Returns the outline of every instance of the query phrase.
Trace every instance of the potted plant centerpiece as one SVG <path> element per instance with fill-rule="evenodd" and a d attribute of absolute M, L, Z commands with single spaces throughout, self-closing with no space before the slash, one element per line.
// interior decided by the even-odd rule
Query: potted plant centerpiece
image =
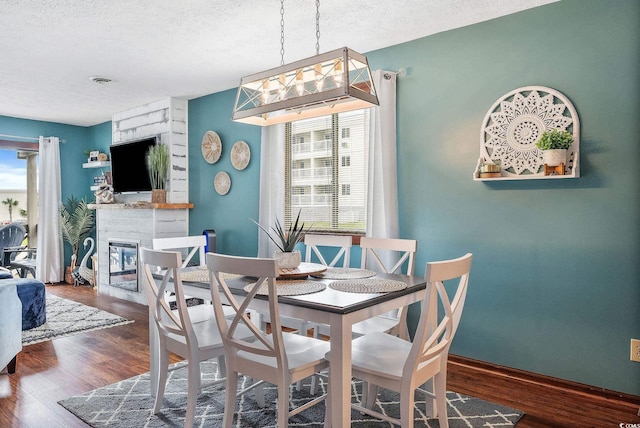
<path fill-rule="evenodd" d="M 95 214 L 93 209 L 89 209 L 85 200 L 71 196 L 60 206 L 59 210 L 61 233 L 64 240 L 72 246 L 71 266 L 67 266 L 65 272 L 65 283 L 74 284 L 72 274 L 75 268 L 75 264 L 78 259 L 79 245 L 93 232 L 95 225 Z"/>
<path fill-rule="evenodd" d="M 573 143 L 573 135 L 565 130 L 553 129 L 550 131 L 545 131 L 541 136 L 536 144 L 537 147 L 543 151 L 543 161 L 548 166 L 554 167 L 566 163 L 567 150 Z"/>
<path fill-rule="evenodd" d="M 277 260 L 279 269 L 295 269 L 301 264 L 301 255 L 300 251 L 295 249 L 296 245 L 303 240 L 305 229 L 305 224 L 299 222 L 299 219 L 301 211 L 299 211 L 295 221 L 291 224 L 287 230 L 284 229 L 276 217 L 275 227 L 271 227 L 271 232 L 254 220 L 252 220 L 260 229 L 266 233 L 273 243 L 277 246 L 278 250 L 274 251 L 273 257 Z"/>
<path fill-rule="evenodd" d="M 149 172 L 152 190 L 152 203 L 166 203 L 166 186 L 169 163 L 169 154 L 168 147 L 162 143 L 149 147 Z"/>

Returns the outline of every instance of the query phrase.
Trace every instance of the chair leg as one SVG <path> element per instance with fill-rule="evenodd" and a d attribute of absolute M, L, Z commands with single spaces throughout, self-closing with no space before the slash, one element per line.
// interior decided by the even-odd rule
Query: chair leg
<path fill-rule="evenodd" d="M 164 394 L 167 381 L 168 374 L 169 354 L 165 347 L 163 343 L 159 343 L 160 349 L 158 365 L 158 383 L 155 387 L 156 390 L 154 408 L 154 414 L 158 413 L 162 407 L 163 399 Z"/>
<path fill-rule="evenodd" d="M 287 382 L 282 382 L 278 386 L 277 421 L 277 428 L 288 428 L 289 410 L 289 386 Z"/>
<path fill-rule="evenodd" d="M 363 399 L 364 407 L 369 409 L 373 409 L 377 398 L 378 392 L 378 386 L 374 384 L 363 382 Z M 366 389 L 366 395 L 365 392 L 365 387 Z"/>
<path fill-rule="evenodd" d="M 434 382 L 434 386 L 436 398 L 436 404 L 438 416 L 439 424 L 441 428 L 448 428 L 447 404 L 446 393 L 446 372 L 440 371 L 435 377 Z"/>
<path fill-rule="evenodd" d="M 196 405 L 197 399 L 199 394 L 201 379 L 201 374 L 199 361 L 189 361 L 188 368 L 188 384 L 187 407 L 186 412 L 185 427 L 192 427 L 194 422 Z"/>
<path fill-rule="evenodd" d="M 265 408 L 266 404 L 264 394 L 264 384 L 260 385 L 255 388 L 255 396 L 256 402 L 259 408 Z"/>
<path fill-rule="evenodd" d="M 232 427 L 234 412 L 235 414 L 235 405 L 238 381 L 238 373 L 228 367 L 227 369 L 226 388 L 226 396 L 224 413 L 223 420 L 223 428 L 230 428 Z"/>
<path fill-rule="evenodd" d="M 222 379 L 222 378 L 226 377 L 226 362 L 225 357 L 224 355 L 220 355 L 217 359 L 218 365 L 218 371 L 217 376 L 218 374 L 218 379 Z"/>
<path fill-rule="evenodd" d="M 330 386 L 328 382 L 327 383 L 327 394 L 325 398 L 325 409 L 324 428 L 331 428 L 332 424 L 331 419 L 331 395 Z"/>
<path fill-rule="evenodd" d="M 414 405 L 415 389 L 409 385 L 408 388 L 401 390 L 400 412 L 401 428 L 414 428 Z"/>

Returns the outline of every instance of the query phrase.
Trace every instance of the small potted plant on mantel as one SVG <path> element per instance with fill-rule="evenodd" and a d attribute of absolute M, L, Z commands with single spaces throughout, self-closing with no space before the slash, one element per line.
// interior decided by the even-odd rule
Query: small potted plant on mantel
<path fill-rule="evenodd" d="M 254 220 L 252 220 L 260 229 L 266 233 L 273 243 L 277 246 L 278 250 L 274 251 L 273 256 L 278 262 L 279 269 L 295 269 L 301 264 L 301 254 L 299 250 L 295 250 L 295 246 L 303 240 L 305 229 L 305 223 L 299 223 L 300 209 L 294 223 L 289 226 L 288 230 L 284 229 L 276 217 L 275 227 L 271 227 L 271 232 Z"/>
<path fill-rule="evenodd" d="M 152 203 L 166 203 L 166 186 L 169 163 L 169 154 L 168 147 L 162 143 L 149 147 L 149 172 L 152 190 Z"/>
<path fill-rule="evenodd" d="M 536 144 L 537 147 L 543 151 L 543 161 L 547 166 L 554 167 L 566 163 L 567 154 L 567 150 L 573 143 L 573 135 L 565 130 L 553 129 L 550 131 L 545 131 L 541 136 Z"/>

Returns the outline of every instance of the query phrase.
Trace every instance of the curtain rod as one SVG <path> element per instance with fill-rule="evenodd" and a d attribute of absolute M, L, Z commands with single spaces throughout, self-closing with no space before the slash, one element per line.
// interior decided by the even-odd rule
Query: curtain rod
<path fill-rule="evenodd" d="M 39 141 L 39 137 L 29 137 L 19 136 L 4 134 L 0 134 L 0 137 L 10 138 L 28 140 Z M 62 139 L 58 140 L 62 143 L 66 143 L 66 140 Z"/>
<path fill-rule="evenodd" d="M 395 75 L 403 77 L 404 76 L 406 76 L 407 72 L 408 71 L 404 68 L 402 68 L 397 71 L 384 71 L 383 77 L 387 80 L 391 79 L 391 75 Z"/>

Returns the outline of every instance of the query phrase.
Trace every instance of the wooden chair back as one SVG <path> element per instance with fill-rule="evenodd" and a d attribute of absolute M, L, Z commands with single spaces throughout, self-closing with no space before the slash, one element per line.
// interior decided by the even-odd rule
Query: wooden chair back
<path fill-rule="evenodd" d="M 186 267 L 192 260 L 196 254 L 198 254 L 199 266 L 205 266 L 205 251 L 204 249 L 207 243 L 206 237 L 202 235 L 199 236 L 188 236 L 164 238 L 155 238 L 152 242 L 153 249 L 160 250 L 180 250 L 183 258 L 181 265 L 182 268 Z"/>
<path fill-rule="evenodd" d="M 330 267 L 336 266 L 342 257 L 342 267 L 346 268 L 349 267 L 350 261 L 350 252 L 352 245 L 352 237 L 348 235 L 333 235 L 311 234 L 306 234 L 304 240 L 306 247 L 305 262 L 311 262 L 314 254 L 323 265 Z M 328 263 L 325 259 L 319 247 L 336 247 L 340 249 L 332 260 Z"/>
<path fill-rule="evenodd" d="M 386 273 L 398 273 L 405 261 L 408 261 L 406 275 L 413 275 L 415 268 L 415 256 L 417 249 L 417 240 L 388 238 L 380 238 L 362 237 L 360 241 L 360 246 L 362 250 L 361 268 L 365 269 L 369 255 L 375 262 L 376 267 Z M 394 265 L 389 268 L 388 261 L 382 261 L 385 257 L 385 251 L 387 254 L 392 253 L 400 254 L 400 257 Z"/>
<path fill-rule="evenodd" d="M 185 299 L 180 273 L 182 265 L 181 254 L 177 252 L 154 250 L 140 247 L 140 257 L 143 267 L 144 284 L 150 311 L 160 334 L 166 336 L 173 334 L 184 337 L 188 344 L 195 341 L 195 335 Z M 177 313 L 173 311 L 164 297 L 169 282 L 172 282 L 176 297 Z M 157 280 L 152 272 L 160 272 L 161 278 Z"/>
<path fill-rule="evenodd" d="M 288 364 L 282 336 L 275 278 L 279 275 L 276 259 L 266 259 L 230 256 L 213 253 L 206 253 L 206 261 L 210 274 L 210 284 L 215 313 L 225 349 L 228 365 L 233 365 L 232 359 L 239 357 L 237 353 L 244 352 L 265 357 L 271 357 L 277 360 L 278 371 L 288 372 Z M 268 314 L 271 322 L 271 334 L 267 335 L 248 316 L 249 306 L 264 283 L 268 289 L 269 310 Z M 239 303 L 227 284 L 227 279 L 231 276 L 244 276 L 251 277 L 256 279 L 255 285 Z M 222 311 L 223 297 L 235 312 L 235 316 L 225 318 Z M 238 337 L 236 333 L 240 326 L 246 326 L 253 334 L 252 338 Z"/>
<path fill-rule="evenodd" d="M 421 379 L 429 379 L 432 373 L 421 373 L 421 368 L 426 367 L 424 363 L 438 356 L 441 358 L 442 364 L 446 364 L 448 352 L 460 321 L 467 293 L 472 257 L 471 252 L 457 259 L 426 263 L 425 279 L 428 283 L 426 296 L 422 303 L 422 310 L 412 347 L 404 367 L 403 377 L 415 379 L 415 384 L 422 384 Z M 443 310 L 443 314 L 436 326 L 428 325 L 427 318 L 434 319 L 433 312 L 438 310 L 438 301 Z M 458 282 L 453 299 L 450 299 L 445 287 L 445 281 L 455 281 L 457 278 Z"/>

